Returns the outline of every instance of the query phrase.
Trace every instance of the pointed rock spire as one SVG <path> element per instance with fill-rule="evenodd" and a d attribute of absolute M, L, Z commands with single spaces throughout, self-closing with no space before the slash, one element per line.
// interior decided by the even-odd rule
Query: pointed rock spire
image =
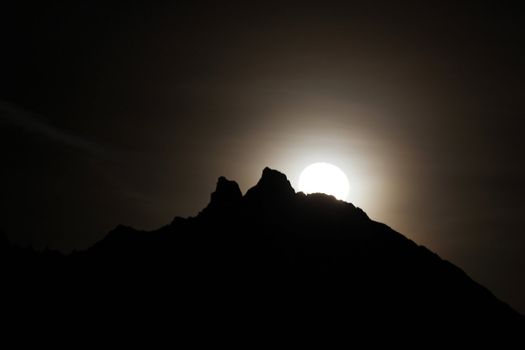
<path fill-rule="evenodd" d="M 206 216 L 210 215 L 215 216 L 226 215 L 226 213 L 237 207 L 242 199 L 242 193 L 237 183 L 234 181 L 229 180 L 223 176 L 218 178 L 218 179 L 215 191 L 211 194 L 211 199 L 209 205 L 199 214 Z"/>
<path fill-rule="evenodd" d="M 283 199 L 290 199 L 294 197 L 295 191 L 284 173 L 265 167 L 261 178 L 256 185 L 247 191 L 245 198 L 250 201 L 258 201 L 258 202 L 276 199 L 282 200 Z"/>
<path fill-rule="evenodd" d="M 211 194 L 211 204 L 218 205 L 228 203 L 234 203 L 240 201 L 242 197 L 241 191 L 238 185 L 235 181 L 228 180 L 224 176 L 220 176 L 218 180 L 215 192 Z"/>

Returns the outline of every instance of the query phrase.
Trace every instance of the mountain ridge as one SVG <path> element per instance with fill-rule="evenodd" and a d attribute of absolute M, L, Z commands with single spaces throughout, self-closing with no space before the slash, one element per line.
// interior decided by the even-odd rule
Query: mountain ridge
<path fill-rule="evenodd" d="M 463 270 L 383 224 L 370 219 L 362 209 L 328 195 L 296 193 L 285 174 L 265 167 L 258 183 L 243 195 L 237 183 L 221 176 L 207 206 L 194 217 L 186 218 L 175 217 L 171 223 L 153 231 L 140 231 L 120 224 L 105 237 L 87 250 L 60 257 L 48 254 L 21 255 L 12 251 L 7 260 L 18 263 L 18 273 L 24 273 L 30 285 L 35 281 L 51 280 L 61 286 L 65 276 L 80 289 L 102 285 L 124 290 L 139 283 L 141 291 L 149 295 L 154 290 L 169 290 L 183 295 L 188 300 L 203 299 L 207 308 L 222 308 L 221 304 L 227 301 L 236 312 L 246 307 L 257 313 L 280 312 L 291 307 L 296 313 L 293 319 L 302 324 L 306 319 L 314 323 L 343 312 L 350 312 L 351 319 L 408 319 L 412 323 L 439 324 L 446 329 L 459 329 L 465 324 L 478 329 L 523 329 L 523 317 L 495 297 L 484 287 L 472 280 Z M 303 315 L 305 302 L 312 308 L 312 315 Z M 214 300 L 221 300 L 219 305 L 209 300 L 212 291 Z M 238 295 L 238 290 L 243 290 L 245 294 Z M 176 276 L 175 281 L 167 276 Z"/>

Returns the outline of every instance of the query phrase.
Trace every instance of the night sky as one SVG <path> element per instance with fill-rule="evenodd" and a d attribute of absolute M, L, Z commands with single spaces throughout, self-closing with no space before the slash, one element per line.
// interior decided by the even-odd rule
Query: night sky
<path fill-rule="evenodd" d="M 266 165 L 286 173 L 295 188 L 301 169 L 318 160 L 335 164 L 347 174 L 350 184 L 349 201 L 364 209 L 370 217 L 388 225 L 454 263 L 519 311 L 525 313 L 525 184 L 525 88 L 525 12 L 507 5 L 447 2 L 348 1 L 343 5 L 324 1 L 319 4 L 272 2 L 199 1 L 131 2 L 118 4 L 107 1 L 19 1 L 1 10 L 0 105 L 1 172 L 0 227 L 15 243 L 66 250 L 87 248 L 119 223 L 142 229 L 155 229 L 170 222 L 174 216 L 194 216 L 207 204 L 220 174 L 237 181 L 244 192 L 256 183 Z"/>

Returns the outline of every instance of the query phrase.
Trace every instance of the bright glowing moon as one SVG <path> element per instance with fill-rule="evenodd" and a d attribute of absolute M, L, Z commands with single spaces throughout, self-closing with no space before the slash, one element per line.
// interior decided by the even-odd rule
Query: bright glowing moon
<path fill-rule="evenodd" d="M 346 200 L 349 192 L 349 184 L 348 179 L 342 170 L 332 164 L 319 162 L 312 164 L 305 168 L 300 175 L 298 186 L 299 190 L 307 194 L 312 193 L 323 193 L 331 195 L 341 200 Z"/>

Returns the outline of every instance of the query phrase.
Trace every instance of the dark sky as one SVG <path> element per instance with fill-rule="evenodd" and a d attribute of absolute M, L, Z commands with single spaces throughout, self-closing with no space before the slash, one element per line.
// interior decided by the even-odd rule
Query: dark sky
<path fill-rule="evenodd" d="M 284 171 L 295 186 L 300 170 L 315 161 L 329 161 L 344 170 L 351 182 L 350 201 L 364 209 L 374 219 L 387 224 L 454 263 L 520 311 L 525 313 L 525 185 L 525 88 L 525 12 L 500 3 L 450 2 L 345 1 L 343 5 L 324 1 L 317 4 L 273 2 L 198 1 L 130 2 L 19 1 L 1 11 L 0 105 L 1 173 L 2 185 L 0 226 L 14 242 L 68 250 L 88 247 L 119 223 L 150 230 L 170 222 L 174 216 L 192 216 L 205 206 L 220 174 L 238 181 L 243 191 L 256 183 L 265 165 Z"/>

